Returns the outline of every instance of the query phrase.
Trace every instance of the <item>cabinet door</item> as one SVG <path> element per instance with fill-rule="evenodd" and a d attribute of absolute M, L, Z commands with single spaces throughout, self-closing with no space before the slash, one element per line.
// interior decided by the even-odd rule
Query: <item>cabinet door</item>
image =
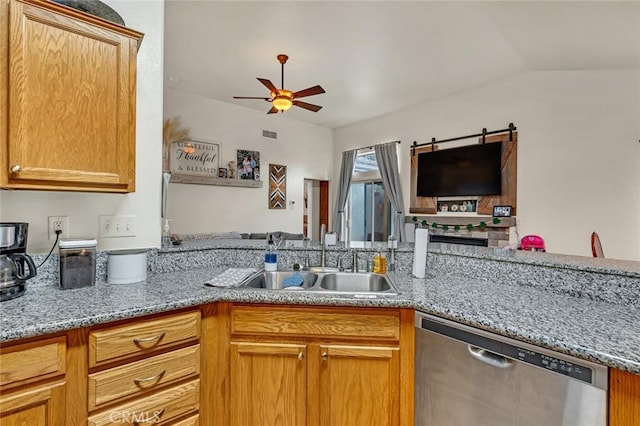
<path fill-rule="evenodd" d="M 108 192 L 130 192 L 134 190 L 135 176 L 135 91 L 137 40 L 114 31 L 64 14 L 59 6 L 23 3 L 14 0 L 10 2 L 9 23 L 8 126 L 7 155 L 0 174 L 2 186 L 13 188 L 77 190 Z"/>
<path fill-rule="evenodd" d="M 640 375 L 635 374 L 611 368 L 609 372 L 609 426 L 636 426 L 640 421 Z"/>
<path fill-rule="evenodd" d="M 20 426 L 24 425 L 37 426 L 53 426 L 64 425 L 66 420 L 65 415 L 65 398 L 64 383 L 58 383 L 36 386 L 29 389 L 7 395 L 3 395 L 0 399 L 0 424 L 3 426 Z"/>
<path fill-rule="evenodd" d="M 230 376 L 231 389 L 230 396 L 230 424 L 234 426 L 260 425 L 265 426 L 275 425 L 282 426 L 304 426 L 306 417 L 307 377 L 306 345 L 292 344 L 231 342 L 230 363 L 231 367 Z"/>
<path fill-rule="evenodd" d="M 319 369 L 320 397 L 319 417 L 321 426 L 359 426 L 371 425 L 382 426 L 399 425 L 399 347 L 376 347 L 349 345 L 320 345 L 320 354 L 321 360 Z"/>

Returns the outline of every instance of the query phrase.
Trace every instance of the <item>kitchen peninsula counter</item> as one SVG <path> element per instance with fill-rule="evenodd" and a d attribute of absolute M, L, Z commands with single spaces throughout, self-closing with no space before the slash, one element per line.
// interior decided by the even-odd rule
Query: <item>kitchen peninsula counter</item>
<path fill-rule="evenodd" d="M 613 296 L 592 297 L 582 281 L 580 297 L 570 293 L 573 269 L 554 271 L 566 275 L 566 282 L 554 289 L 554 281 L 559 278 L 542 266 L 531 268 L 516 280 L 508 262 L 496 256 L 482 260 L 478 255 L 456 256 L 465 266 L 452 269 L 447 259 L 450 248 L 440 248 L 439 256 L 432 252 L 430 266 L 434 276 L 427 279 L 415 279 L 405 270 L 389 274 L 402 293 L 396 296 L 380 296 L 374 299 L 341 295 L 304 292 L 210 288 L 203 283 L 227 269 L 221 266 L 152 273 L 145 282 L 122 285 L 99 283 L 92 287 L 62 291 L 52 284 L 29 289 L 24 296 L 0 304 L 0 342 L 20 339 L 221 301 L 232 302 L 331 306 L 412 308 L 608 366 L 640 374 L 640 283 L 632 267 L 620 274 L 604 274 L 607 268 L 590 265 L 598 271 L 594 276 L 598 280 L 607 276 L 618 284 Z M 474 263 L 474 256 L 476 261 L 491 261 L 480 268 Z M 547 276 L 549 283 L 530 282 Z M 541 276 L 530 276 L 539 269 Z M 606 287 L 601 292 L 610 293 Z"/>

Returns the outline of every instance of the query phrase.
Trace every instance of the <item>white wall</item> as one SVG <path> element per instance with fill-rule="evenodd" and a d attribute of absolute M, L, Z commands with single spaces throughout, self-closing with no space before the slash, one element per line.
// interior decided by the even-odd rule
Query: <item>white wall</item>
<path fill-rule="evenodd" d="M 47 217 L 51 215 L 64 215 L 70 218 L 70 237 L 98 237 L 98 215 L 136 215 L 136 237 L 104 239 L 99 240 L 98 249 L 134 248 L 159 246 L 160 236 L 160 201 L 161 179 L 163 56 L 164 0 L 103 0 L 122 16 L 126 25 L 145 34 L 138 56 L 137 77 L 137 130 L 136 192 L 127 195 L 33 191 L 0 191 L 0 220 L 29 222 L 28 253 L 47 253 L 53 243 L 47 239 Z"/>
<path fill-rule="evenodd" d="M 640 261 L 640 96 L 640 74 L 636 71 L 563 71 L 559 72 L 532 72 L 507 79 L 479 88 L 462 92 L 375 119 L 337 129 L 334 133 L 336 174 L 339 169 L 340 153 L 345 150 L 398 139 L 402 141 L 400 160 L 404 199 L 408 213 L 409 202 L 410 146 L 414 141 L 427 142 L 433 137 L 440 139 L 478 133 L 485 126 L 488 130 L 505 128 L 511 121 L 517 126 L 519 135 L 518 170 L 518 235 L 539 234 L 545 239 L 548 252 L 590 256 L 590 235 L 593 230 L 599 233 L 606 257 Z"/>
<path fill-rule="evenodd" d="M 173 233 L 186 234 L 238 231 L 243 232 L 258 232 L 281 231 L 296 233 L 303 233 L 304 178 L 327 180 L 333 173 L 332 159 L 333 153 L 332 133 L 330 129 L 290 119 L 284 114 L 272 114 L 206 98 L 170 89 L 165 90 L 164 118 L 180 117 L 182 126 L 189 129 L 191 138 L 221 143 L 220 167 L 225 167 L 230 160 L 236 160 L 236 149 L 246 149 L 260 152 L 260 163 L 262 188 L 252 188 L 186 184 L 173 183 L 169 185 L 167 216 L 172 219 L 171 228 Z M 268 209 L 268 164 L 278 164 L 287 166 L 287 203 L 295 200 L 295 207 L 284 210 Z M 277 131 L 277 140 L 262 137 L 262 130 Z"/>

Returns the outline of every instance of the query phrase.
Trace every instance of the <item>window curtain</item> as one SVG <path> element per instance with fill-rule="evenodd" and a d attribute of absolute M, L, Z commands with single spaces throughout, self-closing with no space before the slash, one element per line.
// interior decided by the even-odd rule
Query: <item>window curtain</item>
<path fill-rule="evenodd" d="M 406 241 L 406 234 L 404 224 L 404 205 L 398 167 L 398 161 L 396 149 L 397 142 L 391 142 L 374 146 L 378 166 L 386 193 L 391 203 L 394 216 L 391 221 L 392 225 L 392 234 L 400 241 Z"/>
<path fill-rule="evenodd" d="M 333 230 L 336 232 L 338 240 L 341 240 L 343 226 L 343 222 L 345 217 L 344 212 L 350 190 L 352 178 L 357 152 L 357 150 L 351 150 L 342 152 L 342 157 L 339 182 L 338 190 L 332 224 L 333 224 Z"/>

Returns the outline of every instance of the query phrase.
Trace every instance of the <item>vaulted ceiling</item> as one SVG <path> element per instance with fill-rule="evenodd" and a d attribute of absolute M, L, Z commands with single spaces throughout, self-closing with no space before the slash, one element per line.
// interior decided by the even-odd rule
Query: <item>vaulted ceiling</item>
<path fill-rule="evenodd" d="M 271 104 L 260 100 L 233 100 L 233 96 L 269 96 L 268 90 L 255 78 L 267 78 L 280 88 L 280 66 L 275 57 L 282 52 L 290 56 L 285 68 L 285 87 L 294 92 L 320 83 L 327 93 L 302 99 L 324 107 L 317 114 L 294 107 L 285 113 L 288 117 L 334 128 L 364 120 L 526 72 L 539 71 L 630 69 L 640 71 L 640 2 L 594 1 L 373 1 L 331 1 L 273 2 L 167 0 L 165 12 L 165 88 L 180 90 L 266 112 Z"/>

